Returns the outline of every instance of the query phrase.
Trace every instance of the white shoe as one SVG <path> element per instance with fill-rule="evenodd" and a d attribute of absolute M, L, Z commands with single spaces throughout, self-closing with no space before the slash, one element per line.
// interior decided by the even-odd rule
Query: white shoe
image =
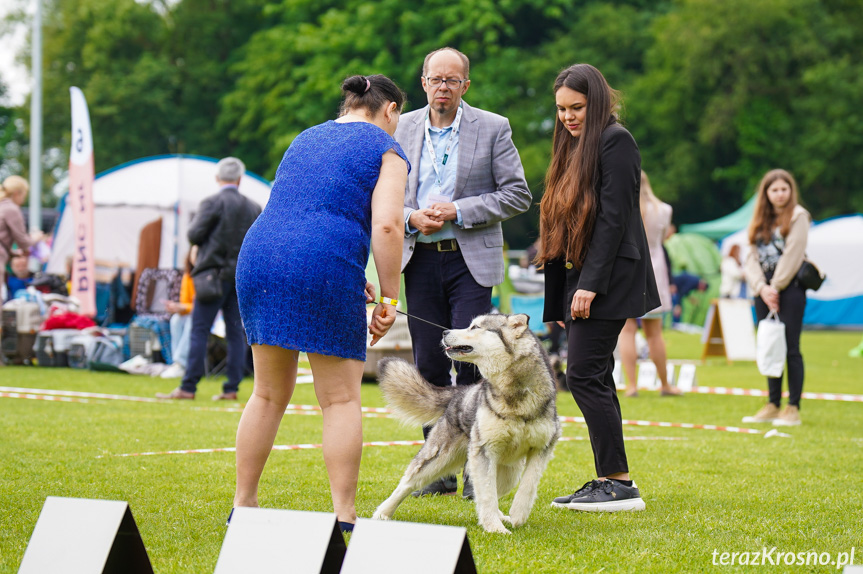
<path fill-rule="evenodd" d="M 174 363 L 161 372 L 159 376 L 166 379 L 173 378 L 182 378 L 185 374 L 185 370 L 183 366 L 177 363 Z"/>
<path fill-rule="evenodd" d="M 141 355 L 136 355 L 136 356 L 126 361 L 119 365 L 120 370 L 128 370 L 137 368 L 150 363 L 151 362 Z"/>

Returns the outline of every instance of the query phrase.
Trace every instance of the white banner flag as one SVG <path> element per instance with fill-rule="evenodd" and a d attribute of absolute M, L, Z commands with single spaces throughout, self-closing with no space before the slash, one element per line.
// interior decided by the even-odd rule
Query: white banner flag
<path fill-rule="evenodd" d="M 75 249 L 73 256 L 71 281 L 72 289 L 70 294 L 79 300 L 81 307 L 81 314 L 92 317 L 96 315 L 96 293 L 94 255 L 94 206 L 92 192 L 94 177 L 94 158 L 90 120 L 86 100 L 82 91 L 76 87 L 71 87 L 72 144 L 70 154 L 69 177 L 69 208 L 72 212 L 74 223 Z"/>

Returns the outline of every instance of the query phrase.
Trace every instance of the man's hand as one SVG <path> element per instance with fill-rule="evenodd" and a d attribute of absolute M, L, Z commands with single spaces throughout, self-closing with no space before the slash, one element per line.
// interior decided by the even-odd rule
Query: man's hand
<path fill-rule="evenodd" d="M 185 310 L 185 306 L 178 302 L 173 301 L 169 300 L 164 300 L 163 302 L 166 310 L 170 313 L 179 313 Z"/>
<path fill-rule="evenodd" d="M 429 210 L 436 212 L 432 217 L 433 220 L 442 222 L 449 221 L 455 221 L 457 218 L 457 211 L 454 203 L 435 203 L 429 206 Z"/>
<path fill-rule="evenodd" d="M 438 231 L 442 228 L 444 221 L 436 218 L 440 217 L 440 212 L 431 208 L 416 210 L 410 213 L 409 224 L 412 228 L 416 228 L 424 235 L 430 235 Z"/>

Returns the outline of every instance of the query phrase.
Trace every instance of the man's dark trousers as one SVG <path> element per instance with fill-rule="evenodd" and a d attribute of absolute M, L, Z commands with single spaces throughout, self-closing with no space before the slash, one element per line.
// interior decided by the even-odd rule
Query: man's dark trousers
<path fill-rule="evenodd" d="M 404 271 L 406 295 L 409 314 L 451 329 L 467 328 L 474 317 L 488 313 L 491 309 L 491 288 L 481 286 L 473 278 L 460 251 L 442 252 L 417 247 Z M 415 363 L 423 377 L 435 386 L 450 386 L 453 361 L 444 354 L 441 342 L 443 335 L 441 328 L 410 318 L 409 325 Z M 474 384 L 480 377 L 478 371 L 472 364 L 456 362 L 457 385 Z"/>
<path fill-rule="evenodd" d="M 226 381 L 223 387 L 223 393 L 236 392 L 244 373 L 246 350 L 247 346 L 241 320 L 236 290 L 234 281 L 222 281 L 224 297 L 217 301 L 205 303 L 196 299 L 192 311 L 188 362 L 186 372 L 181 384 L 181 389 L 195 394 L 198 382 L 205 372 L 205 361 L 207 350 L 207 344 L 211 328 L 219 310 L 222 310 L 226 330 L 227 354 Z"/>

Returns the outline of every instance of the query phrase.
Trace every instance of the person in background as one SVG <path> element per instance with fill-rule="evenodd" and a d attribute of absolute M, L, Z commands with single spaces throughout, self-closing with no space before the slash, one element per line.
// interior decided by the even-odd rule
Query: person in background
<path fill-rule="evenodd" d="M 684 299 L 692 292 L 696 290 L 703 292 L 708 289 L 709 283 L 698 276 L 682 270 L 680 273 L 672 275 L 670 289 L 672 297 L 672 324 L 680 323 L 683 311 L 682 306 Z"/>
<path fill-rule="evenodd" d="M 237 270 L 237 284 L 241 313 L 254 358 L 254 391 L 242 413 L 237 433 L 235 507 L 257 507 L 259 482 L 282 419 L 295 387 L 299 353 L 306 352 L 313 372 L 314 386 L 323 417 L 323 457 L 329 479 L 333 507 L 343 532 L 352 530 L 357 518 L 355 503 L 362 450 L 361 384 L 369 332 L 372 346 L 393 326 L 400 285 L 399 275 L 403 237 L 402 209 L 409 164 L 394 135 L 405 100 L 404 93 L 384 75 L 354 76 L 342 82 L 343 99 L 340 118 L 307 129 L 294 139 L 279 165 L 267 207 L 249 232 L 241 249 Z M 366 304 L 375 300 L 375 287 L 364 278 L 371 245 L 380 284 L 380 296 L 368 327 Z"/>
<path fill-rule="evenodd" d="M 198 383 L 204 374 L 208 338 L 215 318 L 221 309 L 225 324 L 227 347 L 226 381 L 220 394 L 213 396 L 213 400 L 236 400 L 238 388 L 244 374 L 248 346 L 246 342 L 239 310 L 235 281 L 238 254 L 246 233 L 261 212 L 261 206 L 239 193 L 239 183 L 246 171 L 243 162 L 232 156 L 220 160 L 217 165 L 216 181 L 220 188 L 219 192 L 204 199 L 189 228 L 188 235 L 190 244 L 199 246 L 196 263 L 192 272 L 193 278 L 216 269 L 216 280 L 221 282 L 221 296 L 213 301 L 203 301 L 200 296 L 200 289 L 196 289 L 196 298 L 192 310 L 188 362 L 180 386 L 169 393 L 156 393 L 158 399 L 194 399 Z"/>
<path fill-rule="evenodd" d="M 661 302 L 660 306 L 641 318 L 640 322 L 648 345 L 649 355 L 655 366 L 657 375 L 661 384 L 661 396 L 680 396 L 682 392 L 669 384 L 667 373 L 667 356 L 665 343 L 662 332 L 662 323 L 664 315 L 672 310 L 672 297 L 670 287 L 670 275 L 663 243 L 668 234 L 672 216 L 672 207 L 658 199 L 653 192 L 647 174 L 641 170 L 640 193 L 639 204 L 650 253 L 650 257 Z M 636 336 L 638 321 L 633 318 L 628 318 L 618 338 L 618 343 L 623 369 L 627 382 L 625 393 L 627 397 L 638 397 L 636 370 L 637 361 Z"/>
<path fill-rule="evenodd" d="M 512 132 L 507 118 L 471 106 L 462 100 L 471 85 L 468 56 L 453 48 L 445 47 L 429 53 L 423 63 L 421 83 L 429 105 L 405 114 L 395 135 L 414 167 L 404 198 L 404 223 L 405 237 L 402 260 L 407 305 L 415 317 L 408 320 L 414 360 L 421 374 L 434 386 L 450 386 L 453 363 L 441 346 L 442 330 L 421 320 L 452 329 L 466 328 L 474 317 L 490 312 L 492 287 L 503 282 L 505 276 L 504 243 L 501 222 L 527 210 L 532 200 L 518 152 L 512 140 Z M 458 485 L 455 476 L 442 478 L 413 493 L 417 496 L 456 494 Z M 456 385 L 474 384 L 481 377 L 475 367 L 467 363 L 456 363 Z M 472 498 L 473 490 L 466 478 L 463 497 Z M 423 433 L 426 437 L 431 427 L 423 427 Z"/>
<path fill-rule="evenodd" d="M 792 426 L 801 424 L 799 412 L 804 380 L 804 364 L 800 349 L 800 338 L 806 301 L 806 290 L 798 283 L 796 276 L 804 260 L 811 218 L 810 213 L 799 204 L 797 183 L 790 173 L 781 169 L 774 169 L 765 174 L 758 187 L 756 203 L 748 234 L 750 249 L 745 262 L 745 276 L 754 296 L 757 320 L 761 321 L 772 311 L 777 313 L 785 328 L 787 351 L 787 373 L 789 396 L 787 406 L 780 411 L 782 391 L 782 377 L 768 377 L 769 402 L 753 416 L 744 418 L 744 422 L 771 422 L 777 426 Z"/>
<path fill-rule="evenodd" d="M 568 357 L 566 382 L 585 419 L 591 442 L 597 476 L 571 494 L 553 499 L 553 507 L 584 511 L 644 510 L 645 504 L 635 483 L 631 480 L 623 436 L 621 411 L 613 376 L 614 362 L 613 353 L 626 319 L 641 316 L 661 305 L 639 207 L 640 153 L 633 137 L 616 119 L 617 95 L 598 70 L 587 64 L 576 64 L 562 71 L 553 84 L 557 111 L 552 147 L 552 159 L 547 173 L 545 193 L 540 206 L 540 250 L 536 261 L 545 266 L 545 304 L 543 321 L 564 321 L 567 333 Z"/>
<path fill-rule="evenodd" d="M 744 280 L 744 270 L 741 264 L 740 257 L 740 246 L 736 244 L 731 246 L 728 254 L 723 257 L 720 266 L 720 271 L 721 277 L 719 291 L 720 297 L 727 298 L 740 298 L 745 297 Z"/>
<path fill-rule="evenodd" d="M 13 257 L 10 263 L 11 273 L 7 280 L 7 299 L 12 299 L 18 290 L 26 289 L 31 283 L 34 275 L 28 270 L 28 257 L 21 255 Z"/>
<path fill-rule="evenodd" d="M 193 307 L 195 295 L 194 285 L 191 275 L 197 253 L 197 246 L 192 246 L 187 254 L 184 267 L 184 271 L 181 282 L 179 301 L 164 301 L 166 310 L 172 314 L 170 319 L 171 341 L 171 356 L 174 362 L 167 369 L 160 374 L 160 378 L 182 378 L 185 374 L 185 369 L 188 361 L 190 334 L 191 336 L 191 312 Z"/>
<path fill-rule="evenodd" d="M 30 247 L 42 239 L 44 235 L 41 230 L 33 230 L 28 234 L 20 207 L 25 203 L 29 190 L 29 183 L 22 177 L 13 175 L 6 178 L 0 186 L 0 290 L 6 291 L 6 265 L 16 255 L 27 255 Z M 7 296 L 5 293 L 0 293 L 0 300 L 5 300 Z"/>

